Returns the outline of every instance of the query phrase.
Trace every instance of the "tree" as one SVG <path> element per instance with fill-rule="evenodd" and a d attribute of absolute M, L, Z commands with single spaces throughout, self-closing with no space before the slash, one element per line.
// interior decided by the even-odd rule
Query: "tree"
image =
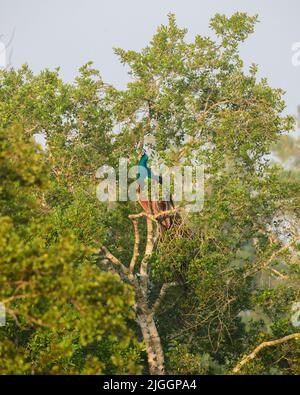
<path fill-rule="evenodd" d="M 138 349 L 138 344 L 131 340 L 133 336 L 127 321 L 133 318 L 131 308 L 135 299 L 131 289 L 113 274 L 100 272 L 95 263 L 95 250 L 79 242 L 70 229 L 57 235 L 56 240 L 51 240 L 50 236 L 54 226 L 47 218 L 51 218 L 51 208 L 46 205 L 44 197 L 52 188 L 47 172 L 47 164 L 41 150 L 31 139 L 24 136 L 23 130 L 19 127 L 12 127 L 0 131 L 1 154 L 0 159 L 1 185 L 1 208 L 0 257 L 1 267 L 0 276 L 1 282 L 0 299 L 6 308 L 7 324 L 0 331 L 1 374 L 40 373 L 87 373 L 122 372 L 139 373 L 138 360 L 134 353 L 134 348 Z"/>
<path fill-rule="evenodd" d="M 135 156 L 136 147 L 147 137 L 152 137 L 152 146 L 165 162 L 172 165 L 196 163 L 204 163 L 206 176 L 205 205 L 202 211 L 189 217 L 186 224 L 192 231 L 192 237 L 172 231 L 159 246 L 149 265 L 149 273 L 163 289 L 164 285 L 176 281 L 179 275 L 185 278 L 185 288 L 175 287 L 165 299 L 162 311 L 158 311 L 155 319 L 167 357 L 167 370 L 173 372 L 190 372 L 182 369 L 181 361 L 187 353 L 192 360 L 199 355 L 208 356 L 206 370 L 199 363 L 198 372 L 228 371 L 240 357 L 240 349 L 251 347 L 259 332 L 258 324 L 252 324 L 254 333 L 247 331 L 241 320 L 243 312 L 266 308 L 263 296 L 269 292 L 259 286 L 258 276 L 267 270 L 276 273 L 272 268 L 274 251 L 281 251 L 279 239 L 275 243 L 268 226 L 273 223 L 275 213 L 288 206 L 293 207 L 298 195 L 279 179 L 277 171 L 265 160 L 271 146 L 283 132 L 293 128 L 293 118 L 281 115 L 284 108 L 283 90 L 269 88 L 266 79 L 256 80 L 257 66 L 252 64 L 248 73 L 244 72 L 243 63 L 238 53 L 238 46 L 254 29 L 255 18 L 242 13 L 236 13 L 231 18 L 216 14 L 210 25 L 219 39 L 215 42 L 210 38 L 197 36 L 191 44 L 185 41 L 186 30 L 177 27 L 174 15 L 169 15 L 169 25 L 159 27 L 149 46 L 139 52 L 116 49 L 121 61 L 129 67 L 132 80 L 124 91 L 111 90 L 113 113 L 122 130 L 116 138 L 121 147 L 127 141 L 128 152 Z M 292 291 L 289 284 L 280 284 L 282 300 L 296 301 L 299 296 L 294 275 Z M 275 334 L 278 321 L 289 315 L 290 301 L 273 322 Z M 289 333 L 294 329 L 287 323 L 280 331 Z M 262 368 L 269 370 L 270 360 Z M 178 348 L 177 339 L 183 346 Z M 172 304 L 175 296 L 177 305 Z M 271 336 L 266 330 L 265 337 Z M 274 284 L 272 291 L 278 290 Z"/>
<path fill-rule="evenodd" d="M 139 372 L 138 363 L 147 355 L 148 364 L 143 365 L 143 373 L 231 373 L 237 365 L 241 373 L 298 373 L 299 342 L 296 330 L 290 321 L 293 303 L 299 300 L 299 278 L 298 233 L 288 225 L 287 239 L 276 221 L 287 212 L 299 219 L 299 181 L 285 179 L 280 169 L 268 161 L 268 155 L 282 133 L 293 129 L 293 118 L 284 116 L 283 90 L 269 87 L 266 79 L 258 80 L 256 64 L 245 72 L 238 47 L 253 31 L 257 18 L 239 12 L 229 17 L 217 14 L 209 23 L 217 38 L 196 36 L 192 43 L 185 40 L 186 30 L 178 28 L 174 15 L 169 15 L 168 25 L 159 27 L 150 44 L 139 52 L 115 49 L 121 61 L 130 68 L 131 81 L 123 91 L 105 84 L 90 63 L 82 67 L 74 84 L 66 84 L 59 77 L 59 72 L 46 70 L 35 76 L 26 65 L 19 70 L 2 71 L 0 78 L 0 123 L 6 140 L 15 141 L 14 125 L 19 124 L 20 141 L 27 143 L 34 134 L 41 133 L 46 137 L 47 146 L 35 163 L 34 156 L 21 150 L 16 162 L 27 172 L 36 167 L 34 175 L 45 175 L 50 187 L 42 189 L 41 184 L 9 181 L 0 204 L 7 232 L 17 233 L 15 244 L 19 246 L 15 278 L 9 264 L 5 261 L 10 278 L 21 280 L 22 264 L 29 265 L 23 251 L 27 248 L 31 262 L 38 261 L 45 304 L 38 304 L 34 315 L 26 298 L 14 303 L 22 309 L 21 313 L 11 311 L 27 330 L 29 323 L 39 328 L 46 317 L 54 326 L 50 329 L 42 329 L 35 343 L 32 330 L 22 332 L 22 343 L 17 325 L 9 326 L 10 340 L 22 344 L 11 351 L 10 371 L 16 370 L 24 348 L 33 350 L 29 358 L 39 372 L 59 372 L 62 367 L 69 372 Z M 182 222 L 165 233 L 162 240 L 156 240 L 155 233 L 158 218 L 140 211 L 134 202 L 116 202 L 110 207 L 96 199 L 96 169 L 104 164 L 116 167 L 119 157 L 128 156 L 130 164 L 137 164 L 139 147 L 148 139 L 160 160 L 168 165 L 205 164 L 205 203 L 201 212 L 185 214 L 185 202 L 175 209 L 182 214 Z M 62 330 L 64 342 L 59 350 L 76 345 L 76 349 L 62 364 L 57 364 L 57 348 L 48 356 L 45 351 L 55 344 Z M 145 347 L 142 351 L 136 341 L 130 342 L 133 333 L 143 340 Z M 2 299 L 11 297 L 13 291 L 5 285 Z M 241 362 L 260 345 L 264 344 L 247 363 Z M 84 319 L 76 321 L 80 310 L 87 311 Z M 41 291 L 39 283 L 33 282 L 32 292 Z M 276 348 L 264 346 L 275 340 Z M 10 259 L 11 252 L 7 251 L 2 259 Z M 57 318 L 60 311 L 64 312 L 61 323 Z M 32 324 L 30 316 L 39 321 Z M 287 337 L 293 341 L 280 342 Z"/>

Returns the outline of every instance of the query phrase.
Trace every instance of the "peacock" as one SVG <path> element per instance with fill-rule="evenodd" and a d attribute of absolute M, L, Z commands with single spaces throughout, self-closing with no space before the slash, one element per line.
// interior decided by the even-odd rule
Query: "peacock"
<path fill-rule="evenodd" d="M 175 208 L 173 200 L 170 193 L 168 199 L 162 199 L 154 200 L 142 193 L 144 188 L 146 184 L 147 179 L 153 180 L 159 184 L 162 185 L 163 180 L 162 177 L 155 174 L 153 172 L 148 166 L 148 162 L 149 158 L 144 148 L 141 157 L 138 164 L 142 171 L 138 173 L 137 182 L 137 190 L 138 201 L 140 205 L 145 212 L 149 214 L 156 215 L 165 211 L 171 210 Z M 165 231 L 169 229 L 173 226 L 175 222 L 179 220 L 179 214 L 158 218 L 159 230 L 159 235 L 161 238 Z"/>

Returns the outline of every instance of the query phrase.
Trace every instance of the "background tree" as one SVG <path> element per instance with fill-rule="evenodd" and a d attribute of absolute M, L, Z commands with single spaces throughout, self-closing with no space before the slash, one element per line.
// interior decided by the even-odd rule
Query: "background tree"
<path fill-rule="evenodd" d="M 51 193 L 53 184 L 48 175 L 48 166 L 44 154 L 31 138 L 28 138 L 20 127 L 11 127 L 0 131 L 1 212 L 0 243 L 1 280 L 0 299 L 6 308 L 7 323 L 0 331 L 1 374 L 17 374 L 26 373 L 34 374 L 81 373 L 93 374 L 110 373 L 139 373 L 139 346 L 128 326 L 128 321 L 134 318 L 131 308 L 134 302 L 134 295 L 131 289 L 116 276 L 99 270 L 96 265 L 95 250 L 90 246 L 84 245 L 66 223 L 60 232 L 53 218 L 58 214 L 47 204 L 45 196 Z"/>

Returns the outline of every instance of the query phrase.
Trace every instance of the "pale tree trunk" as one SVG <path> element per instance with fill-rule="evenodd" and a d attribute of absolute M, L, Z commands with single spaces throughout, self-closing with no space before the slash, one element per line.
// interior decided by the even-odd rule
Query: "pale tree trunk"
<path fill-rule="evenodd" d="M 139 315 L 137 319 L 140 326 L 146 348 L 148 363 L 149 371 L 151 375 L 165 375 L 164 356 L 162 347 L 159 335 L 152 315 L 149 315 Z"/>
<path fill-rule="evenodd" d="M 148 365 L 150 374 L 159 375 L 165 374 L 164 361 L 164 355 L 160 337 L 158 333 L 154 318 L 154 312 L 148 308 L 147 302 L 144 298 L 144 296 L 139 295 L 141 290 L 136 290 L 136 307 L 137 321 L 140 327 L 145 345 L 148 359 Z"/>
<path fill-rule="evenodd" d="M 172 215 L 176 215 L 176 209 L 169 212 L 160 213 L 154 216 L 144 212 L 134 215 L 129 216 L 133 224 L 135 239 L 132 258 L 128 267 L 121 262 L 104 247 L 101 248 L 101 252 L 108 260 L 118 272 L 120 276 L 130 282 L 134 288 L 136 301 L 134 308 L 136 315 L 136 320 L 141 330 L 141 333 L 145 344 L 148 361 L 149 371 L 151 375 L 165 375 L 164 354 L 160 337 L 157 329 L 154 317 L 156 312 L 159 307 L 160 303 L 169 287 L 177 284 L 175 283 L 167 283 L 163 285 L 157 298 L 153 306 L 150 307 L 148 298 L 149 290 L 149 283 L 148 264 L 153 252 L 154 247 L 153 230 L 153 225 L 160 216 Z M 147 223 L 147 239 L 145 251 L 138 270 L 136 268 L 139 255 L 139 249 L 140 239 L 138 223 L 138 219 L 146 217 Z"/>

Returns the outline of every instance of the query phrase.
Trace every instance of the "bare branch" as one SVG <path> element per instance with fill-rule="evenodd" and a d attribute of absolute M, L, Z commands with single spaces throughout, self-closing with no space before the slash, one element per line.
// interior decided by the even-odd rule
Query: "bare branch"
<path fill-rule="evenodd" d="M 276 340 L 264 342 L 262 343 L 253 350 L 250 354 L 246 356 L 237 364 L 233 370 L 233 373 L 238 373 L 245 364 L 246 364 L 255 358 L 258 353 L 263 349 L 267 347 L 274 346 L 285 342 L 294 339 L 299 339 L 300 337 L 300 333 L 295 333 L 288 335 Z"/>
<path fill-rule="evenodd" d="M 147 270 L 148 268 L 148 261 L 152 254 L 154 246 L 153 235 L 153 224 L 151 219 L 147 218 L 147 239 L 145 251 L 144 256 L 141 263 L 140 270 L 140 274 L 142 282 L 142 284 L 144 288 L 144 292 L 146 292 L 148 283 L 148 274 Z"/>
<path fill-rule="evenodd" d="M 273 268 L 270 268 L 270 271 L 276 276 L 284 280 L 288 280 L 289 278 L 289 276 L 288 276 L 284 274 L 283 274 L 277 270 Z"/>
<path fill-rule="evenodd" d="M 149 214 L 145 212 L 142 212 L 138 214 L 133 214 L 129 215 L 129 218 L 132 219 L 136 219 L 144 217 L 148 218 L 154 221 L 155 221 L 160 218 L 162 218 L 166 216 L 176 215 L 178 212 L 178 208 L 173 208 L 175 209 L 160 212 L 155 215 Z"/>
<path fill-rule="evenodd" d="M 130 276 L 126 274 L 124 274 L 122 270 L 111 262 L 108 258 L 104 257 L 98 264 L 97 262 L 97 266 L 101 269 L 103 269 L 103 266 L 105 266 L 107 271 L 112 273 L 115 274 L 119 275 L 122 280 L 126 282 L 128 279 L 131 282 Z"/>
<path fill-rule="evenodd" d="M 124 274 L 128 275 L 129 271 L 127 267 L 120 262 L 118 258 L 117 258 L 112 254 L 110 252 L 106 247 L 102 246 L 100 249 L 100 250 L 106 258 L 110 260 L 113 264 L 121 269 Z"/>
<path fill-rule="evenodd" d="M 134 229 L 134 238 L 135 238 L 134 242 L 134 246 L 133 253 L 129 267 L 130 274 L 131 273 L 133 273 L 135 267 L 139 254 L 140 234 L 139 236 L 138 222 L 136 219 L 132 219 L 132 221 Z"/>
<path fill-rule="evenodd" d="M 161 303 L 161 302 L 165 295 L 167 291 L 170 287 L 178 285 L 177 282 L 172 282 L 170 283 L 166 283 L 162 285 L 159 295 L 154 304 L 152 308 L 152 313 L 155 314 L 155 313 L 158 309 Z"/>

